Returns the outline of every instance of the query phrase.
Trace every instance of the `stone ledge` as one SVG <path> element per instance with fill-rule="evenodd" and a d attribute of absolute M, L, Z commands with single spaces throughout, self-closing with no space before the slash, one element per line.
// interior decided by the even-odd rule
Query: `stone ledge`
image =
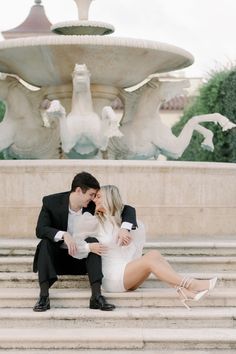
<path fill-rule="evenodd" d="M 174 290 L 170 288 L 154 288 L 148 287 L 146 288 L 139 289 L 134 292 L 116 293 L 109 293 L 103 292 L 107 299 L 113 303 L 118 307 L 126 308 L 145 307 L 159 308 L 162 307 L 179 307 L 183 308 L 183 306 Z M 90 296 L 90 291 L 86 289 L 61 289 L 53 288 L 50 290 L 51 308 L 87 308 Z M 0 297 L 0 308 L 32 308 L 38 297 L 39 290 L 36 286 L 35 288 L 1 288 Z M 223 288 L 218 288 L 211 292 L 209 296 L 208 296 L 198 303 L 193 302 L 192 307 L 202 307 L 206 306 L 211 307 L 229 307 L 236 306 L 236 287 L 231 288 L 221 287 Z"/>
<path fill-rule="evenodd" d="M 227 350 L 216 349 L 198 350 L 192 349 L 194 350 L 188 350 L 183 352 L 183 350 L 174 350 L 168 351 L 170 350 L 159 351 L 158 349 L 152 350 L 148 349 L 147 351 L 136 349 L 132 350 L 126 349 L 121 350 L 117 349 L 108 350 L 100 349 L 89 349 L 89 351 L 82 349 L 73 349 L 59 350 L 61 349 L 56 350 L 50 349 L 50 354 L 76 354 L 81 353 L 86 354 L 144 354 L 142 353 L 151 354 L 235 354 L 235 351 Z M 20 350 L 8 349 L 6 353 L 6 349 L 0 349 L 0 354 L 44 354 L 49 354 L 48 350 L 38 349 L 31 349 L 27 350 L 27 349 Z"/>
<path fill-rule="evenodd" d="M 196 256 L 191 254 L 191 249 L 182 248 L 177 251 L 173 249 L 172 253 L 175 252 L 179 255 L 166 255 L 167 249 L 164 253 L 162 249 L 161 254 L 165 255 L 165 259 L 173 266 L 175 270 L 179 272 L 194 271 L 198 270 L 203 272 L 207 271 L 216 272 L 228 272 L 236 271 L 236 257 L 231 254 L 226 256 L 228 249 L 221 251 L 221 255 L 217 256 L 213 256 L 210 248 L 208 255 L 201 255 L 201 249 L 197 251 L 199 255 Z M 3 251 L 0 260 L 0 272 L 32 272 L 33 256 L 31 255 L 26 256 L 22 255 L 19 256 L 15 255 L 11 256 L 11 252 L 5 254 L 5 256 Z M 148 252 L 145 248 L 144 253 Z M 161 250 L 157 246 L 156 249 Z M 236 248 L 234 252 L 236 255 Z"/>
<path fill-rule="evenodd" d="M 26 287 L 33 288 L 38 286 L 37 274 L 29 272 L 22 273 L 20 272 L 0 272 L 0 288 L 22 288 Z M 236 287 L 236 272 L 232 271 L 226 272 L 207 272 L 202 273 L 196 272 L 181 272 L 182 276 L 192 277 L 202 279 L 207 279 L 212 278 L 217 275 L 218 278 L 217 287 L 222 287 L 227 286 L 231 288 Z M 89 285 L 87 276 L 63 275 L 64 276 L 59 276 L 58 281 L 52 286 L 55 288 L 88 288 Z M 142 284 L 141 289 L 146 288 L 154 287 L 159 288 L 166 288 L 167 285 L 157 279 L 151 274 L 146 281 Z"/>
<path fill-rule="evenodd" d="M 1 309 L 0 316 L 0 327 L 11 328 L 18 327 L 20 323 L 23 328 L 90 328 L 97 328 L 101 327 L 112 328 L 121 328 L 123 327 L 130 328 L 134 327 L 139 328 L 179 328 L 235 328 L 236 309 L 234 307 L 222 308 L 199 308 L 195 307 L 188 311 L 185 307 L 159 308 L 127 308 L 118 308 L 113 311 L 106 312 L 104 311 L 96 311 L 86 308 L 54 308 L 43 313 L 36 313 L 29 309 Z M 190 307 L 193 303 L 189 302 Z"/>
<path fill-rule="evenodd" d="M 164 329 L 160 328 L 156 329 L 136 328 L 118 328 L 120 329 L 102 328 L 90 329 L 84 328 L 74 329 L 42 328 L 41 330 L 28 328 L 26 330 L 21 328 L 7 329 L 1 327 L 0 334 L 0 344 L 2 349 L 18 348 L 20 349 L 27 348 L 40 349 L 90 349 L 98 348 L 111 349 L 142 349 L 175 350 L 186 349 L 190 350 L 197 349 L 236 349 L 236 329 L 215 328 L 201 329 L 196 328 L 192 329 Z"/>

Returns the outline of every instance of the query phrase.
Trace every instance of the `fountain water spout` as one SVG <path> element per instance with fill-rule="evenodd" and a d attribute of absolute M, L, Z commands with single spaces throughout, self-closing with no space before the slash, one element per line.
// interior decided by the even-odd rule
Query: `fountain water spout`
<path fill-rule="evenodd" d="M 77 6 L 78 10 L 78 12 L 79 20 L 83 21 L 88 19 L 89 10 L 91 3 L 94 0 L 74 0 Z"/>

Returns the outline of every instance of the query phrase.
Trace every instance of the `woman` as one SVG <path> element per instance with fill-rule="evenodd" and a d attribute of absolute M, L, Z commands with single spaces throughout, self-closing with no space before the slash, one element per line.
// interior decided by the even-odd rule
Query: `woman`
<path fill-rule="evenodd" d="M 104 277 L 102 283 L 104 291 L 115 292 L 131 291 L 138 288 L 149 276 L 152 273 L 159 279 L 169 284 L 170 286 L 175 287 L 181 301 L 186 308 L 190 309 L 187 302 L 200 300 L 211 290 L 215 287 L 217 279 L 216 277 L 209 280 L 201 280 L 188 277 L 183 277 L 176 272 L 157 250 L 150 251 L 142 256 L 142 251 L 145 240 L 145 231 L 143 225 L 139 224 L 138 229 L 130 231 L 134 238 L 128 246 L 120 246 L 117 242 L 117 233 L 121 224 L 121 214 L 123 207 L 122 200 L 118 188 L 112 185 L 105 185 L 99 190 L 94 200 L 96 207 L 96 217 L 86 213 L 82 215 L 83 222 L 80 221 L 80 231 L 74 236 L 80 239 L 89 235 L 95 235 L 102 247 L 102 268 Z M 92 252 L 93 243 L 90 249 Z"/>

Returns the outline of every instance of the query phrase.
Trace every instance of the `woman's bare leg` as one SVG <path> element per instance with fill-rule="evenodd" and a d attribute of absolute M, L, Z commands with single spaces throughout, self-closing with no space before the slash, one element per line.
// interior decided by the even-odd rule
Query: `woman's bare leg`
<path fill-rule="evenodd" d="M 127 290 L 131 289 L 136 288 L 152 273 L 158 278 L 163 281 L 167 282 L 173 286 L 180 284 L 183 277 L 176 273 L 167 261 L 161 255 L 158 251 L 151 251 L 136 260 L 132 261 L 126 266 L 124 276 L 124 285 Z"/>
<path fill-rule="evenodd" d="M 154 250 L 147 253 L 142 257 L 127 264 L 124 274 L 124 285 L 126 290 L 134 290 L 145 281 L 152 272 L 158 279 L 167 283 L 172 287 L 179 286 L 183 278 L 184 277 L 176 272 L 160 253 L 158 250 Z M 193 279 L 189 284 L 188 290 L 186 290 L 186 295 L 191 296 L 194 292 L 207 289 L 209 286 L 209 280 L 201 280 Z"/>
<path fill-rule="evenodd" d="M 151 272 L 150 268 L 147 263 L 144 259 L 145 256 L 142 256 L 142 257 L 136 260 L 129 262 L 126 266 L 124 274 L 124 286 L 126 290 L 134 290 L 138 288 L 149 276 Z"/>

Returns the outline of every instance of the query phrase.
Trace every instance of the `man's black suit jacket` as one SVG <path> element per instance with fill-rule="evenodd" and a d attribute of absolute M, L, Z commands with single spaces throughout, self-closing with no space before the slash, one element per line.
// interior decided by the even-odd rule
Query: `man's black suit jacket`
<path fill-rule="evenodd" d="M 39 215 L 37 224 L 36 229 L 36 236 L 41 239 L 47 238 L 54 241 L 54 238 L 58 231 L 67 231 L 68 218 L 69 208 L 69 200 L 70 192 L 64 192 L 50 195 L 43 198 L 43 204 Z M 136 217 L 136 213 L 134 208 L 130 206 L 125 205 L 121 215 L 122 219 L 122 222 L 128 222 L 133 224 L 133 227 L 137 227 Z M 94 202 L 90 202 L 86 208 L 83 208 L 83 212 L 87 211 L 94 215 L 95 210 L 95 206 Z"/>

